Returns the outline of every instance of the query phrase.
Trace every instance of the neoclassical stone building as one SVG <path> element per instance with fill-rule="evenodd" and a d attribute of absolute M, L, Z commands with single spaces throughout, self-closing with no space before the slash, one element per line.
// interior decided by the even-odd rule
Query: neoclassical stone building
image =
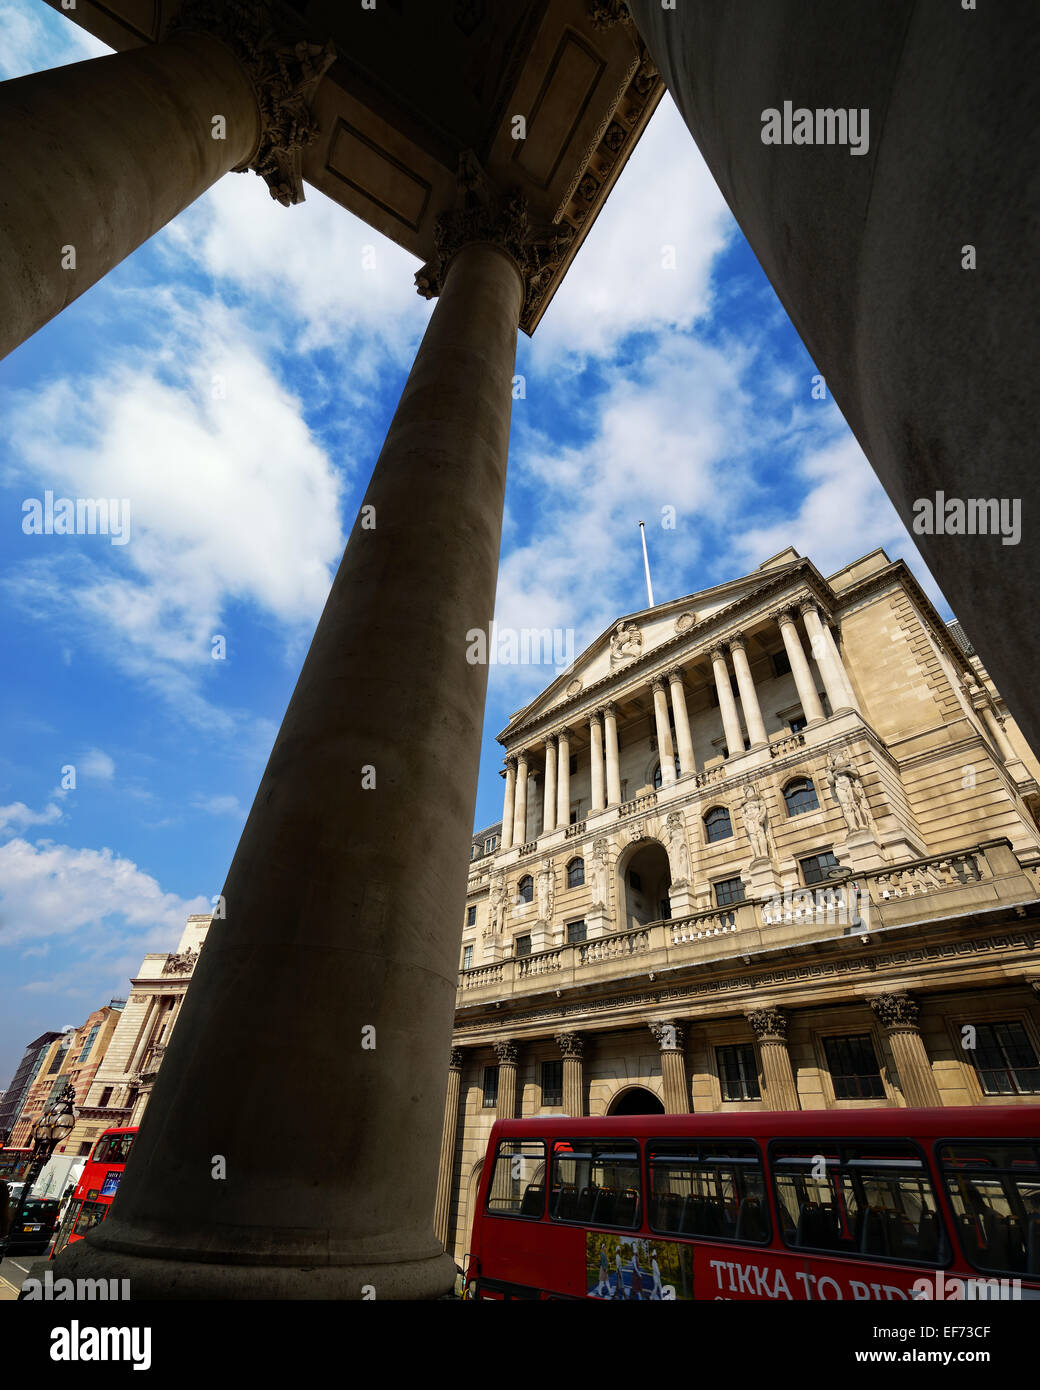
<path fill-rule="evenodd" d="M 437 1231 L 458 1259 L 467 1247 L 476 1187 L 490 1127 L 497 1116 L 560 1115 L 1040 1102 L 1040 848 L 1037 764 L 958 624 L 944 624 L 904 563 L 875 551 L 826 579 L 791 548 L 738 580 L 623 618 L 513 719 L 499 738 L 506 750 L 503 822 L 474 835 L 438 1191 Z"/>

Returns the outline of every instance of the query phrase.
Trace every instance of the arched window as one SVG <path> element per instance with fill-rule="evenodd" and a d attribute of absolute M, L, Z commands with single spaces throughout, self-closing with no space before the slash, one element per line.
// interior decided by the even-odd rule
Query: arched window
<path fill-rule="evenodd" d="M 728 808 L 717 806 L 710 809 L 704 816 L 705 833 L 707 841 L 712 842 L 732 837 L 733 833 L 731 820 Z"/>
<path fill-rule="evenodd" d="M 572 860 L 567 867 L 567 887 L 571 888 L 584 885 L 585 881 L 585 873 L 584 860 L 580 857 Z"/>
<path fill-rule="evenodd" d="M 807 778 L 798 778 L 789 782 L 783 791 L 784 798 L 789 816 L 795 816 L 819 808 L 819 804 L 812 780 Z"/>
<path fill-rule="evenodd" d="M 653 778 L 653 785 L 655 789 L 660 789 L 663 783 L 663 779 L 660 762 L 655 767 Z M 674 758 L 676 779 L 680 776 L 680 762 L 677 754 Z"/>
<path fill-rule="evenodd" d="M 532 876 L 526 875 L 519 881 L 518 888 L 518 901 L 529 903 L 533 901 L 534 889 L 534 882 Z"/>

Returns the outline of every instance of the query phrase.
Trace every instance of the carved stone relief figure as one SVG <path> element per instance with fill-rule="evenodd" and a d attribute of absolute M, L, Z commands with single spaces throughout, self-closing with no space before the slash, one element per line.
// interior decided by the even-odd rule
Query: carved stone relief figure
<path fill-rule="evenodd" d="M 604 838 L 598 838 L 593 844 L 593 854 L 590 861 L 590 884 L 592 891 L 593 906 L 606 908 L 608 903 L 608 887 L 607 842 Z"/>
<path fill-rule="evenodd" d="M 688 883 L 690 879 L 690 858 L 682 815 L 677 812 L 672 812 L 668 815 L 665 830 L 671 875 L 672 886 L 680 886 Z"/>
<path fill-rule="evenodd" d="M 610 640 L 610 661 L 612 667 L 635 659 L 642 655 L 642 634 L 634 623 L 626 623 L 622 621 L 617 624 L 615 631 Z"/>
<path fill-rule="evenodd" d="M 765 804 L 754 785 L 750 784 L 745 787 L 743 804 L 741 810 L 743 824 L 755 859 L 769 858 L 768 826 L 768 815 Z"/>
<path fill-rule="evenodd" d="M 843 754 L 832 751 L 829 755 L 826 780 L 833 796 L 842 812 L 850 831 L 870 829 L 870 817 L 869 806 L 859 773 Z"/>
<path fill-rule="evenodd" d="M 537 895 L 538 919 L 547 923 L 551 922 L 552 918 L 555 898 L 555 876 L 553 866 L 554 862 L 551 858 L 538 872 L 537 879 Z"/>
<path fill-rule="evenodd" d="M 504 894 L 504 872 L 497 869 L 492 875 L 489 896 L 489 917 L 486 935 L 496 935 L 500 932 Z"/>

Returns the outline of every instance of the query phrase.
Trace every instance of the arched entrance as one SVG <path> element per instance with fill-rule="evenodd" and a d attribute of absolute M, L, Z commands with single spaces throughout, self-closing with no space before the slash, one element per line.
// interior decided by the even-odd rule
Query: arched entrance
<path fill-rule="evenodd" d="M 608 1115 L 632 1115 L 665 1114 L 664 1106 L 658 1097 L 646 1088 L 637 1086 L 627 1088 L 614 1097 L 608 1109 Z"/>
<path fill-rule="evenodd" d="M 623 906 L 621 917 L 621 930 L 630 930 L 670 917 L 669 892 L 671 882 L 668 856 L 664 847 L 659 841 L 649 839 L 636 843 L 629 855 L 623 856 L 618 866 L 620 878 L 618 900 Z"/>

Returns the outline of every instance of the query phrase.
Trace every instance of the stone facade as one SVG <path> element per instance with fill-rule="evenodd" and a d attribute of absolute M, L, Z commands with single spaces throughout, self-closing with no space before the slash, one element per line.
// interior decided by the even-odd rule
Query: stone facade
<path fill-rule="evenodd" d="M 875 551 L 827 579 L 790 549 L 739 580 L 623 618 L 498 735 L 506 751 L 503 822 L 474 837 L 465 922 L 438 1207 L 438 1234 L 458 1260 L 468 1245 L 475 1192 L 491 1126 L 502 1115 L 631 1113 L 1040 1102 L 1040 839 L 1036 817 L 1040 768 L 958 625 L 944 624 L 904 564 Z"/>
<path fill-rule="evenodd" d="M 121 1018 L 121 1000 L 93 1011 L 78 1028 L 70 1028 L 55 1037 L 44 1054 L 34 1080 L 24 1098 L 9 1142 L 12 1147 L 30 1147 L 33 1126 L 69 1082 L 74 1088 L 77 1106 L 85 1100 L 104 1060 Z M 74 1130 L 59 1152 L 76 1154 L 80 1151 Z"/>

